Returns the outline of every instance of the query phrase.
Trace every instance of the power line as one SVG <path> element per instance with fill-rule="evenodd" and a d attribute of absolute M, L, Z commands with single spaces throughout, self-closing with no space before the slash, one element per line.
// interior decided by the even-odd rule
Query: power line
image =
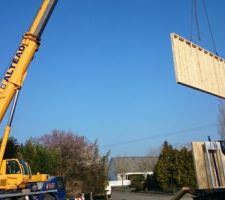
<path fill-rule="evenodd" d="M 121 142 L 115 143 L 104 145 L 101 146 L 101 148 L 111 147 L 116 146 L 118 146 L 126 144 L 135 143 L 147 140 L 153 140 L 164 137 L 168 137 L 179 134 L 183 134 L 189 132 L 211 128 L 216 126 L 216 124 L 214 123 L 212 124 L 208 124 L 200 126 L 198 126 L 191 128 L 175 131 L 170 132 L 166 134 L 164 134 L 158 135 L 160 134 L 150 136 L 148 137 L 138 138 L 130 140 L 123 141 Z"/>

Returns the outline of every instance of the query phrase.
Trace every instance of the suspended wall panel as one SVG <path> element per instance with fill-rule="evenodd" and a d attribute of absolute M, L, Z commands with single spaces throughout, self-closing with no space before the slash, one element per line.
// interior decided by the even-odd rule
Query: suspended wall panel
<path fill-rule="evenodd" d="M 189 41 L 174 33 L 172 33 L 171 38 L 173 53 L 174 64 L 176 76 L 177 83 L 185 85 L 220 97 L 225 99 L 225 60 L 218 56 Z"/>

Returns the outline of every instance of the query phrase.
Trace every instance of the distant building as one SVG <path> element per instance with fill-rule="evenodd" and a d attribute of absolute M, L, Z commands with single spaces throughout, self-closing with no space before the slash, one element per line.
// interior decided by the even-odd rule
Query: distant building
<path fill-rule="evenodd" d="M 151 156 L 149 157 L 119 157 L 111 158 L 109 165 L 108 173 L 109 181 L 114 181 L 129 180 L 129 175 L 141 174 L 145 176 L 145 177 L 149 174 L 153 174 L 153 171 L 155 166 L 158 159 L 158 157 L 155 157 Z"/>

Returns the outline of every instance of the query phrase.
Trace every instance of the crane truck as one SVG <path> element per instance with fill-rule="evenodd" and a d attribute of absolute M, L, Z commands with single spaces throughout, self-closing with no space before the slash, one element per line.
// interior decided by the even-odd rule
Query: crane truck
<path fill-rule="evenodd" d="M 63 181 L 61 177 L 50 177 L 46 174 L 32 174 L 29 164 L 23 160 L 13 159 L 3 159 L 6 149 L 7 142 L 9 138 L 12 123 L 19 94 L 26 76 L 29 65 L 38 49 L 40 45 L 41 36 L 58 0 L 43 0 L 42 4 L 36 15 L 36 16 L 28 31 L 23 36 L 20 44 L 14 56 L 11 61 L 11 63 L 3 77 L 0 83 L 0 122 L 4 117 L 11 103 L 12 105 L 8 121 L 4 130 L 0 150 L 0 199 L 28 199 L 65 199 L 65 191 Z"/>

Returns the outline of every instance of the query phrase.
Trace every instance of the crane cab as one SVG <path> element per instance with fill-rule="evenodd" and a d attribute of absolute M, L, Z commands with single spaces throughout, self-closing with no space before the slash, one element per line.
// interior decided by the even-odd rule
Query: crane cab
<path fill-rule="evenodd" d="M 6 159 L 2 161 L 2 163 L 0 171 L 1 176 L 0 177 L 0 189 L 10 189 L 25 188 L 26 184 L 30 180 L 32 175 L 29 167 L 24 161 L 16 159 Z"/>

